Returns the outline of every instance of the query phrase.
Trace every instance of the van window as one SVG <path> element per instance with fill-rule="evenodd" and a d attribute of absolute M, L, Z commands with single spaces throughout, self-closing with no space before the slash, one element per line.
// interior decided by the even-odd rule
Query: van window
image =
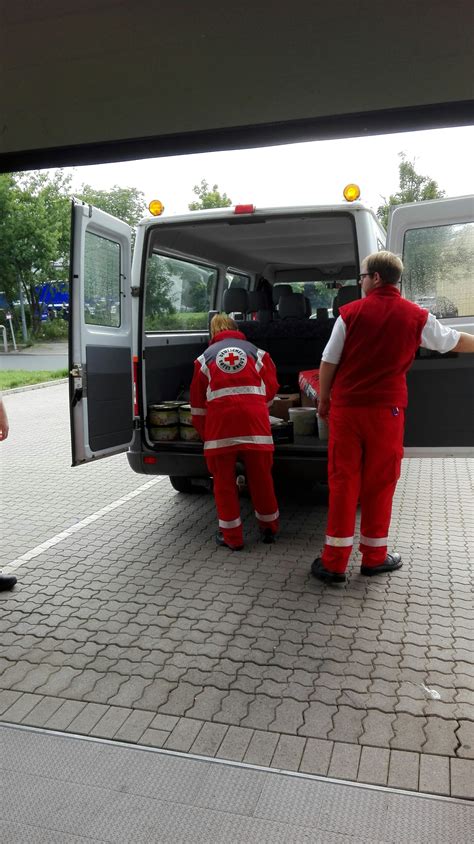
<path fill-rule="evenodd" d="M 464 223 L 413 229 L 406 232 L 404 240 L 403 262 L 405 267 L 402 280 L 402 290 L 405 297 L 426 308 L 438 318 L 474 316 L 474 286 L 466 268 L 474 266 L 474 223 Z"/>
<path fill-rule="evenodd" d="M 84 323 L 113 327 L 120 327 L 121 321 L 120 287 L 121 279 L 120 271 L 121 259 L 121 247 L 119 243 L 98 235 L 92 232 L 85 233 L 84 280 Z"/>
<path fill-rule="evenodd" d="M 147 261 L 145 295 L 145 331 L 166 331 L 170 330 L 185 331 L 208 328 L 208 313 L 212 308 L 218 273 L 216 269 L 191 262 L 153 253 Z"/>

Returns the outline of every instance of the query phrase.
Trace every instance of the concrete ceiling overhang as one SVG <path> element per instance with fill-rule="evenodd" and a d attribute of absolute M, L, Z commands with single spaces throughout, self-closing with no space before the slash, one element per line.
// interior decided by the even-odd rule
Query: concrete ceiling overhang
<path fill-rule="evenodd" d="M 61 0 L 0 0 L 0 169 L 6 170 L 112 161 L 308 140 L 470 124 L 473 116 L 473 5 L 465 0 L 400 0 L 390 5 L 368 0 L 339 0 L 325 4 L 310 0 L 242 0 L 231 5 L 227 0 L 173 0 L 82 0 L 74 3 Z"/>

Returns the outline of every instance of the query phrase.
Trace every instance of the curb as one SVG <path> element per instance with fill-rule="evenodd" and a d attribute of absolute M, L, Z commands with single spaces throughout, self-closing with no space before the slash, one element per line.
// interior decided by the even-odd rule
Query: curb
<path fill-rule="evenodd" d="M 16 388 L 6 389 L 2 390 L 2 395 L 5 396 L 11 394 L 19 393 L 31 390 L 43 388 L 60 384 L 68 383 L 68 378 L 64 378 L 60 379 L 54 379 L 50 381 L 37 383 Z"/>

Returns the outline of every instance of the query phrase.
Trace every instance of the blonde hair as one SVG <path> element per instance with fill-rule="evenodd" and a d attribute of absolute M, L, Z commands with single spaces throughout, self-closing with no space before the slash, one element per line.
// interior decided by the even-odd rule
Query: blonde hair
<path fill-rule="evenodd" d="M 211 339 L 218 333 L 225 330 L 238 330 L 237 323 L 230 317 L 226 314 L 220 313 L 214 316 L 211 321 L 210 326 L 210 333 Z"/>
<path fill-rule="evenodd" d="M 401 259 L 393 253 L 388 251 L 379 251 L 368 256 L 364 261 L 368 273 L 371 274 L 378 272 L 383 282 L 389 284 L 397 284 L 400 280 L 404 268 Z"/>

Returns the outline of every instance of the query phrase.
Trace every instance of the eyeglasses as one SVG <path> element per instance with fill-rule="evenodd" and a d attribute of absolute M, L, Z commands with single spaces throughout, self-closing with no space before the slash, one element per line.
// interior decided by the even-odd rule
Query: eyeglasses
<path fill-rule="evenodd" d="M 364 272 L 366 273 L 360 273 L 358 276 L 358 280 L 360 283 L 365 276 L 370 276 L 374 274 L 372 273 Z"/>

